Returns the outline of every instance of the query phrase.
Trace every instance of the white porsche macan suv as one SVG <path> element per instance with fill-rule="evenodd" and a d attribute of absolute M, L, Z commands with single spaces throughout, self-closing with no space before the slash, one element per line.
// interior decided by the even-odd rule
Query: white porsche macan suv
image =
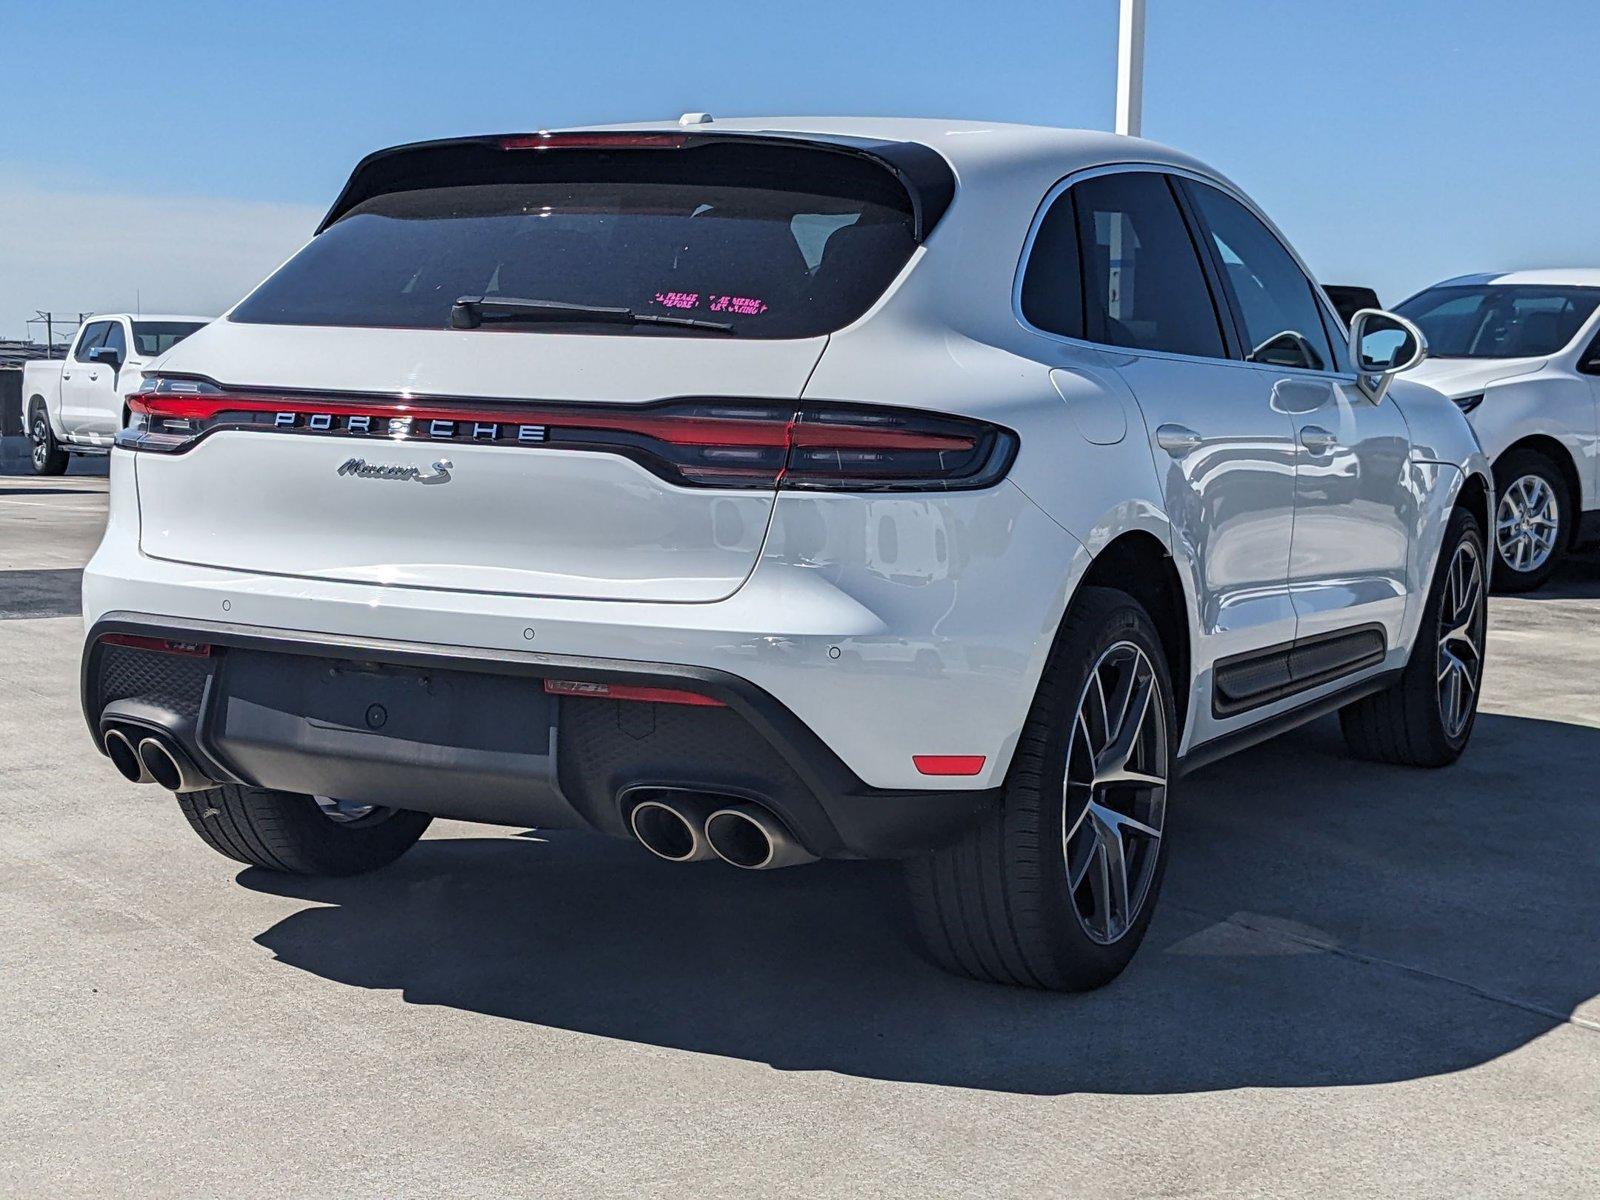
<path fill-rule="evenodd" d="M 1425 333 L 1431 357 L 1406 376 L 1443 392 L 1466 412 L 1492 465 L 1498 496 L 1492 545 L 1496 555 L 1494 578 L 1498 590 L 1521 592 L 1544 585 L 1568 550 L 1600 542 L 1600 289 L 1600 270 L 1551 269 L 1462 276 L 1434 285 L 1396 307 Z"/>
<path fill-rule="evenodd" d="M 1005 983 L 1083 990 L 1115 977 L 1143 937 L 1161 884 L 1175 780 L 1197 765 L 1334 709 L 1358 755 L 1431 767 L 1454 761 L 1472 732 L 1483 663 L 1491 477 L 1464 416 L 1436 391 L 1392 378 L 1424 351 L 1413 327 L 1371 310 L 1347 332 L 1286 243 L 1235 186 L 1197 161 L 1151 143 L 1080 131 L 918 120 L 685 120 L 675 124 L 456 139 L 386 149 L 361 162 L 310 244 L 236 307 L 151 365 L 113 455 L 110 526 L 85 575 L 84 711 L 95 740 L 125 777 L 173 789 L 198 836 L 229 858 L 275 871 L 348 874 L 384 866 L 414 843 L 433 816 L 631 836 L 665 859 L 767 869 L 824 858 L 902 858 L 928 951 L 949 969 Z"/>

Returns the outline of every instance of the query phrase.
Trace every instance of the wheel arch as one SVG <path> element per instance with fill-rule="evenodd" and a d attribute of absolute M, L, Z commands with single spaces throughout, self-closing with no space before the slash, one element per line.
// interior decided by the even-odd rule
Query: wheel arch
<path fill-rule="evenodd" d="M 1131 530 L 1117 536 L 1095 555 L 1074 592 L 1074 604 L 1085 587 L 1111 587 L 1133 596 L 1146 609 L 1156 627 L 1172 675 L 1180 738 L 1186 728 L 1193 656 L 1191 637 L 1193 620 L 1181 575 L 1164 541 L 1147 530 Z"/>
<path fill-rule="evenodd" d="M 1545 434 L 1534 434 L 1522 438 L 1510 444 L 1495 457 L 1494 466 L 1497 481 L 1499 464 L 1509 455 L 1519 451 L 1533 452 L 1550 460 L 1561 474 L 1574 510 L 1574 519 L 1568 522 L 1567 543 L 1566 548 L 1572 548 L 1579 526 L 1578 514 L 1582 511 L 1584 491 L 1577 465 L 1568 447 L 1555 437 Z M 1489 518 L 1485 528 L 1487 537 L 1492 536 L 1494 507 L 1491 501 Z"/>

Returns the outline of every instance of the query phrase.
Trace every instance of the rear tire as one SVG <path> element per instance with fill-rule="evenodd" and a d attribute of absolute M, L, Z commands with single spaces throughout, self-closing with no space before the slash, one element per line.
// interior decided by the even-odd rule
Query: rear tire
<path fill-rule="evenodd" d="M 1534 450 L 1520 448 L 1502 456 L 1493 468 L 1497 486 L 1493 538 L 1496 561 L 1492 577 L 1495 592 L 1511 594 L 1531 591 L 1543 586 L 1554 573 L 1569 546 L 1576 512 L 1564 475 L 1549 457 Z"/>
<path fill-rule="evenodd" d="M 907 880 L 917 927 L 930 956 L 946 970 L 985 981 L 1066 991 L 1084 991 L 1107 984 L 1125 968 L 1145 934 L 1164 874 L 1168 777 L 1178 741 L 1169 672 L 1157 632 L 1147 613 L 1131 596 L 1111 588 L 1090 587 L 1075 601 L 1056 642 L 1010 770 L 1001 808 L 959 841 L 907 864 Z M 1123 866 L 1120 894 L 1110 862 L 1115 856 Z"/>
<path fill-rule="evenodd" d="M 69 461 L 68 453 L 55 438 L 44 406 L 36 402 L 31 409 L 29 430 L 32 467 L 34 474 L 44 476 L 58 476 L 64 473 Z"/>
<path fill-rule="evenodd" d="M 328 876 L 360 874 L 388 865 L 416 843 L 432 819 L 426 814 L 394 809 L 377 809 L 357 820 L 330 818 L 315 798 L 307 795 L 236 785 L 225 785 L 176 795 L 191 828 L 213 850 L 236 861 L 279 873 Z"/>
<path fill-rule="evenodd" d="M 1458 508 L 1450 518 L 1415 644 L 1400 679 L 1386 689 L 1340 709 L 1341 726 L 1348 747 L 1356 757 L 1384 763 L 1435 768 L 1455 763 L 1466 747 L 1476 720 L 1485 644 L 1487 610 L 1483 574 L 1485 549 L 1477 518 L 1464 508 Z M 1465 708 L 1457 706 L 1454 697 L 1461 696 Z"/>

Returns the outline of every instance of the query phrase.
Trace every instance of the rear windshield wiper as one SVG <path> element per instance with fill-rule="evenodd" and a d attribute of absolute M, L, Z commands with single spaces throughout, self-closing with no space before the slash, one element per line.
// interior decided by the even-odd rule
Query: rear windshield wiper
<path fill-rule="evenodd" d="M 663 325 L 732 334 L 736 332 L 732 324 L 689 317 L 635 312 L 628 308 L 510 297 L 463 296 L 453 303 L 451 314 L 451 326 L 458 329 L 474 329 L 487 322 L 595 322 L 634 325 Z"/>

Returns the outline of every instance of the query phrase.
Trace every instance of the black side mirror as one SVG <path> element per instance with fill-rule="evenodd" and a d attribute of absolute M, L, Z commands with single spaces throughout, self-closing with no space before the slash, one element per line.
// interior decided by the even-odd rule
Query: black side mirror
<path fill-rule="evenodd" d="M 89 354 L 89 361 L 110 367 L 114 371 L 119 371 L 123 361 L 122 354 L 116 347 L 103 346 L 92 349 Z"/>
<path fill-rule="evenodd" d="M 1323 289 L 1338 313 L 1348 326 L 1356 313 L 1364 309 L 1381 309 L 1381 304 L 1376 292 L 1369 287 L 1354 285 L 1339 285 L 1327 284 Z"/>

